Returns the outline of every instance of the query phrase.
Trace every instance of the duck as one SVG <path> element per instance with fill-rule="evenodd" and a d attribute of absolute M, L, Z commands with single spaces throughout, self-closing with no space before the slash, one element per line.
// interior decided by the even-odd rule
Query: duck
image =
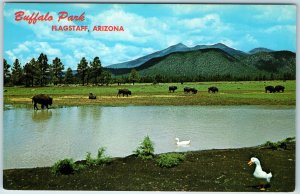
<path fill-rule="evenodd" d="M 179 138 L 175 138 L 176 142 L 177 140 L 176 144 L 179 146 L 189 145 L 191 141 L 190 140 L 186 141 L 179 141 Z"/>
<path fill-rule="evenodd" d="M 271 172 L 267 173 L 264 171 L 262 169 L 259 159 L 255 157 L 252 157 L 248 163 L 249 167 L 250 166 L 255 163 L 256 167 L 253 174 L 254 177 L 264 182 L 265 183 L 265 182 L 270 183 L 272 177 L 272 173 Z M 262 191 L 266 190 L 265 189 L 265 184 L 261 184 L 260 183 L 259 189 Z"/>

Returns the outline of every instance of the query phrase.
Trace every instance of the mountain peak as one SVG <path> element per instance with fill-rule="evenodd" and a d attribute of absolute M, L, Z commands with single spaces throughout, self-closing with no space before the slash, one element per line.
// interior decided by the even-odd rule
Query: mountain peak
<path fill-rule="evenodd" d="M 260 52 L 273 52 L 273 50 L 262 47 L 257 47 L 259 48 L 255 48 L 249 51 L 250 54 L 254 54 Z"/>
<path fill-rule="evenodd" d="M 221 43 L 217 43 L 212 46 L 222 46 L 229 47 L 225 45 L 226 44 Z"/>
<path fill-rule="evenodd" d="M 187 46 L 182 43 L 177 43 L 179 44 L 176 44 L 172 46 L 169 47 L 176 47 L 187 48 Z"/>

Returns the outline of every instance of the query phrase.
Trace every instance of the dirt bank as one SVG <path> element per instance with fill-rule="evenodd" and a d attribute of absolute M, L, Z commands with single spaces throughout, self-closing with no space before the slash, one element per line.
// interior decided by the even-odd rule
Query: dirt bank
<path fill-rule="evenodd" d="M 79 171 L 71 175 L 61 175 L 59 176 L 51 174 L 50 168 L 14 169 L 4 170 L 4 181 L 3 185 L 5 189 L 25 190 L 107 190 L 122 191 L 126 190 L 137 191 L 246 191 L 251 192 L 260 191 L 255 187 L 259 183 L 252 175 L 255 167 L 246 165 L 251 156 L 259 157 L 263 168 L 267 172 L 271 171 L 273 175 L 270 186 L 266 191 L 273 191 L 290 192 L 295 190 L 295 142 L 288 144 L 288 150 L 275 150 L 255 147 L 249 148 L 218 150 L 211 150 L 192 152 L 188 152 L 184 161 L 176 167 L 170 168 L 160 168 L 154 160 L 144 161 L 133 156 L 129 156 L 124 158 L 115 158 L 110 165 L 89 167 Z"/>

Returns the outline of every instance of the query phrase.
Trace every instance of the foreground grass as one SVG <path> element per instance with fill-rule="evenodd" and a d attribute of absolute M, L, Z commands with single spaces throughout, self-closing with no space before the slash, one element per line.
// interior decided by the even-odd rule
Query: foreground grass
<path fill-rule="evenodd" d="M 149 84 L 135 84 L 134 86 L 129 84 L 119 86 L 115 85 L 107 86 L 57 86 L 30 88 L 20 87 L 8 87 L 4 88 L 4 103 L 8 104 L 32 106 L 31 99 L 33 95 L 42 93 L 51 95 L 54 100 L 54 107 L 74 105 L 96 104 L 100 105 L 111 106 L 138 105 L 296 105 L 296 81 L 249 81 L 247 82 L 211 82 L 189 83 L 184 83 L 183 85 L 176 83 L 159 84 L 155 85 Z M 264 87 L 268 85 L 283 85 L 286 89 L 284 93 L 265 93 Z M 129 97 L 117 97 L 117 91 L 121 88 L 127 88 L 132 91 L 133 95 Z M 183 87 L 193 87 L 199 90 L 196 95 L 183 93 Z M 211 86 L 215 86 L 219 88 L 219 93 L 215 94 L 209 94 L 206 89 Z M 173 93 L 168 92 L 168 86 L 175 85 L 179 88 Z M 94 93 L 97 97 L 96 101 L 88 99 L 88 93 Z"/>
<path fill-rule="evenodd" d="M 259 183 L 253 176 L 254 166 L 248 167 L 247 161 L 254 156 L 260 159 L 263 169 L 268 172 L 271 171 L 273 175 L 270 186 L 266 191 L 277 192 L 292 192 L 295 188 L 295 142 L 288 142 L 286 149 L 272 149 L 262 146 L 236 149 L 210 150 L 191 152 L 187 152 L 184 159 L 178 166 L 171 168 L 161 168 L 158 163 L 153 160 L 143 160 L 132 155 L 124 158 L 114 158 L 111 163 L 107 165 L 93 166 L 77 171 L 73 174 L 69 175 L 55 175 L 51 172 L 51 168 L 12 169 L 3 171 L 3 185 L 5 189 L 22 190 L 84 190 L 127 191 L 235 191 L 241 191 L 252 192 L 259 191 L 256 187 Z"/>

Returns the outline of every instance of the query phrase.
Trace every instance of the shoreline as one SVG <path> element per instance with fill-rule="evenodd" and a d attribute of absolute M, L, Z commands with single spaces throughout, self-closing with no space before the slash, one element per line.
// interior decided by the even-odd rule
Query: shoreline
<path fill-rule="evenodd" d="M 268 148 L 262 144 L 261 145 L 251 146 L 232 148 L 216 148 L 200 150 L 195 150 L 179 152 L 166 152 L 155 154 L 156 159 L 159 155 L 173 153 L 190 154 L 201 154 L 201 153 L 218 151 L 222 152 L 222 151 L 226 152 L 227 151 L 231 151 L 243 149 L 270 149 L 272 148 Z M 39 166 L 37 167 L 30 167 L 12 168 L 2 169 L 3 171 L 10 170 L 23 170 L 28 169 L 45 168 L 49 168 L 52 166 Z M 126 158 L 130 157 L 134 157 L 134 154 L 129 154 L 131 155 L 121 156 L 111 157 L 112 161 Z M 76 160 L 75 163 L 81 163 L 85 162 L 85 160 Z M 296 142 L 292 142 L 291 144 L 295 143 Z"/>
<path fill-rule="evenodd" d="M 88 167 L 70 175 L 53 175 L 50 171 L 50 167 L 25 168 L 17 169 L 7 169 L 3 170 L 4 188 L 18 190 L 94 190 L 109 191 L 113 190 L 118 191 L 251 191 L 249 192 L 258 191 L 254 186 L 258 183 L 252 175 L 254 167 L 248 167 L 247 162 L 252 156 L 258 157 L 261 161 L 263 169 L 267 171 L 272 171 L 274 179 L 271 180 L 271 187 L 266 190 L 271 191 L 275 191 L 290 192 L 295 190 L 295 142 L 289 142 L 287 150 L 273 150 L 264 146 L 259 146 L 229 149 L 215 149 L 183 152 L 186 156 L 185 160 L 177 166 L 172 168 L 160 168 L 154 160 L 142 160 L 132 155 L 113 158 L 111 164 Z M 80 163 L 84 161 L 76 161 Z"/>

